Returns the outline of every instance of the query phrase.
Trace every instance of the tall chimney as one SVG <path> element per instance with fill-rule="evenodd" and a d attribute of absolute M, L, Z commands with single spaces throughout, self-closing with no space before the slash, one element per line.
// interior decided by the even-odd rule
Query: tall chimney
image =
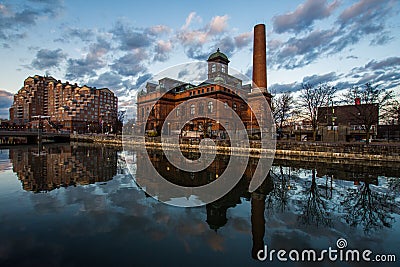
<path fill-rule="evenodd" d="M 253 62 L 253 75 L 252 79 L 253 83 L 253 88 L 259 88 L 263 92 L 267 92 L 267 84 L 266 61 L 266 41 L 265 24 L 259 24 L 254 26 Z"/>

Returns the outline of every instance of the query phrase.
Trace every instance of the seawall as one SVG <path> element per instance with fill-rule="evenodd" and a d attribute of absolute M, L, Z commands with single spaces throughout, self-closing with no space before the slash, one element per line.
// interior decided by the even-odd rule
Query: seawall
<path fill-rule="evenodd" d="M 374 143 L 370 144 L 360 143 L 334 143 L 312 142 L 277 141 L 276 146 L 275 157 L 281 159 L 295 159 L 304 160 L 304 158 L 312 158 L 318 161 L 327 161 L 339 163 L 345 163 L 349 161 L 375 161 L 400 162 L 400 143 Z M 126 145 L 142 145 L 146 140 L 146 147 L 157 149 L 161 149 L 162 145 L 159 138 L 150 138 L 145 140 L 143 137 L 128 137 L 97 135 L 90 136 L 86 135 L 71 135 L 71 141 L 82 142 L 87 142 L 102 143 L 119 146 Z M 239 153 L 242 152 L 246 153 L 250 152 L 251 155 L 256 157 L 261 155 L 262 152 L 270 152 L 267 150 L 260 150 L 261 144 L 256 141 L 250 141 L 250 148 L 239 148 L 234 150 Z M 231 150 L 227 141 L 215 141 L 217 145 L 217 153 L 229 153 Z M 181 144 L 181 149 L 189 151 L 198 151 L 198 142 Z"/>

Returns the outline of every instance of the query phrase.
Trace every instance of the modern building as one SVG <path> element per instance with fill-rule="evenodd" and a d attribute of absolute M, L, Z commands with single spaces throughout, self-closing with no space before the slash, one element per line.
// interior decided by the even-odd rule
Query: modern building
<path fill-rule="evenodd" d="M 42 151 L 38 151 L 37 147 L 31 146 L 24 146 L 18 149 L 10 149 L 9 157 L 12 163 L 13 169 L 21 183 L 23 190 L 37 192 L 44 192 L 63 187 L 92 184 L 98 182 L 105 182 L 111 180 L 117 173 L 117 150 L 112 148 L 103 147 L 100 154 L 97 148 L 88 146 L 80 146 L 76 147 L 69 145 L 57 145 L 54 146 L 50 145 L 44 147 Z"/>
<path fill-rule="evenodd" d="M 137 126 L 139 131 L 149 134 L 159 135 L 163 128 L 169 134 L 180 134 L 184 137 L 214 137 L 218 136 L 224 138 L 224 130 L 235 130 L 237 125 L 230 125 L 232 114 L 228 111 L 233 109 L 240 118 L 248 132 L 255 133 L 259 132 L 258 124 L 252 111 L 247 103 L 254 103 L 253 108 L 265 109 L 265 107 L 257 107 L 257 95 L 253 93 L 253 88 L 259 88 L 269 104 L 272 96 L 267 91 L 266 73 L 265 24 L 255 25 L 254 33 L 253 72 L 253 84 L 243 84 L 242 80 L 229 74 L 228 70 L 229 58 L 218 49 L 207 58 L 208 71 L 208 79 L 197 85 L 172 79 L 167 77 L 160 80 L 156 83 L 148 82 L 143 90 L 139 92 L 137 99 Z M 162 125 L 169 115 L 167 127 Z M 190 121 L 182 128 L 181 121 Z M 198 117 L 191 120 L 194 116 Z M 174 110 L 173 114 L 169 114 Z"/>
<path fill-rule="evenodd" d="M 60 129 L 73 132 L 74 131 L 82 133 L 87 132 L 110 132 L 116 129 L 117 118 L 118 100 L 112 91 L 106 88 L 97 89 L 94 87 L 89 87 L 85 85 L 81 87 L 76 84 L 64 83 L 50 76 L 42 76 L 36 75 L 33 77 L 29 77 L 24 81 L 24 85 L 14 97 L 14 101 L 10 110 L 10 123 L 28 128 L 38 127 L 38 117 L 46 118 L 46 123 L 42 126 L 49 129 Z"/>

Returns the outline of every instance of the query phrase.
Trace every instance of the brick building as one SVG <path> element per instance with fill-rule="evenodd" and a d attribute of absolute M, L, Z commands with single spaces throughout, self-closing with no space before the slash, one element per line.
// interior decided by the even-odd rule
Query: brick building
<path fill-rule="evenodd" d="M 375 138 L 377 134 L 379 119 L 379 107 L 375 104 L 357 104 L 355 105 L 345 105 L 341 106 L 319 107 L 318 110 L 318 115 L 317 119 L 319 127 L 319 131 L 322 141 L 350 141 L 366 139 L 366 135 L 365 126 L 370 127 L 370 137 Z"/>
<path fill-rule="evenodd" d="M 117 173 L 117 152 L 114 148 L 103 147 L 100 154 L 96 147 L 84 146 L 80 146 L 76 147 L 68 145 L 62 145 L 50 146 L 52 145 L 43 147 L 44 150 L 39 153 L 37 147 L 27 146 L 17 149 L 10 149 L 9 157 L 12 163 L 13 169 L 21 183 L 24 190 L 36 192 L 43 192 L 52 190 L 61 187 L 74 186 L 78 184 L 83 185 L 99 182 L 103 182 L 111 180 Z"/>
<path fill-rule="evenodd" d="M 117 118 L 118 99 L 113 92 L 106 88 L 97 89 L 93 87 L 84 86 L 80 87 L 76 84 L 63 83 L 49 76 L 40 76 L 36 75 L 33 77 L 29 77 L 24 81 L 24 85 L 14 97 L 14 101 L 10 110 L 10 123 L 17 125 L 24 126 L 28 128 L 37 125 L 36 116 L 45 116 L 47 119 L 44 127 L 50 129 L 62 129 L 67 131 L 88 132 L 98 132 L 111 131 L 116 128 Z"/>
<path fill-rule="evenodd" d="M 137 99 L 137 123 L 138 131 L 157 135 L 161 133 L 165 119 L 169 116 L 168 126 L 163 128 L 169 134 L 181 134 L 188 137 L 214 137 L 224 135 L 224 130 L 235 130 L 238 125 L 232 125 L 231 114 L 229 110 L 235 111 L 244 125 L 249 134 L 259 134 L 259 127 L 254 115 L 247 103 L 252 103 L 253 111 L 257 113 L 257 109 L 265 110 L 264 106 L 257 105 L 261 97 L 270 103 L 271 97 L 266 88 L 265 25 L 261 24 L 255 26 L 255 37 L 253 57 L 253 84 L 243 85 L 242 80 L 229 74 L 228 70 L 229 58 L 218 49 L 208 57 L 208 79 L 197 85 L 164 77 L 156 83 L 148 82 L 144 90 L 139 93 Z M 251 91 L 257 86 L 263 94 L 256 94 Z M 181 121 L 188 121 L 181 132 Z M 196 119 L 189 119 L 196 115 Z"/>

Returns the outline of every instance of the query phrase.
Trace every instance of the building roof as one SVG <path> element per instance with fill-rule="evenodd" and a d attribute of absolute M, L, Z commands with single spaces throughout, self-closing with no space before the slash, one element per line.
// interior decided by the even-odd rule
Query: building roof
<path fill-rule="evenodd" d="M 225 62 L 225 63 L 229 63 L 230 62 L 228 58 L 224 53 L 220 52 L 220 51 L 219 47 L 216 52 L 212 53 L 209 57 L 207 61 L 216 61 L 221 60 Z"/>

